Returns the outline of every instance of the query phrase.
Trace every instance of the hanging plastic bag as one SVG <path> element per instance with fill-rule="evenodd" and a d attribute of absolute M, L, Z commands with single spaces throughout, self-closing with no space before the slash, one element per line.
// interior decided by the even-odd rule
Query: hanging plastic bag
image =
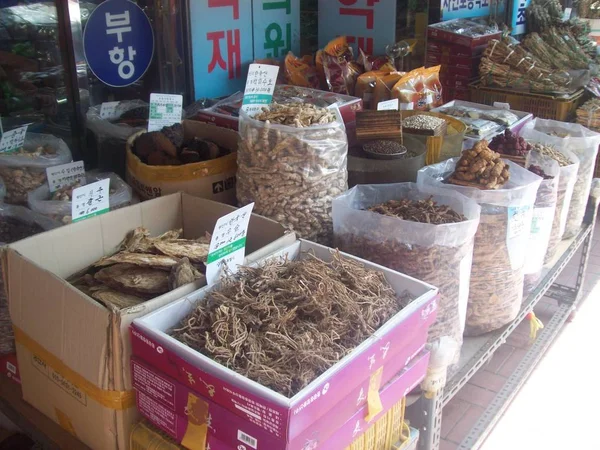
<path fill-rule="evenodd" d="M 541 170 L 544 177 L 537 192 L 534 207 L 529 238 L 527 244 L 527 251 L 524 272 L 524 294 L 526 295 L 536 287 L 540 280 L 545 257 L 550 239 L 556 209 L 558 188 L 560 181 L 560 168 L 558 162 L 551 158 L 532 151 L 527 158 L 526 166 L 530 171 Z"/>
<path fill-rule="evenodd" d="M 532 211 L 541 178 L 511 162 L 504 160 L 510 167 L 511 178 L 502 189 L 494 190 L 482 190 L 475 188 L 449 184 L 444 181 L 454 172 L 458 157 L 420 169 L 416 182 L 425 193 L 440 188 L 457 191 L 474 200 L 481 206 L 481 217 L 475 240 L 465 331 L 465 335 L 474 336 L 498 329 L 514 320 L 520 309 L 523 295 L 524 267 L 527 241 L 531 225 Z"/>
<path fill-rule="evenodd" d="M 399 184 L 358 185 L 336 198 L 333 203 L 333 219 L 335 246 L 344 251 L 432 284 L 440 289 L 437 319 L 429 331 L 429 342 L 434 342 L 445 336 L 456 342 L 456 349 L 446 356 L 449 364 L 458 362 L 465 323 L 474 239 L 478 226 L 481 209 L 476 202 L 459 193 L 444 189 L 429 188 L 427 193 L 422 192 L 415 183 L 397 183 Z M 437 204 L 447 206 L 466 217 L 465 221 L 437 225 L 400 219 L 365 210 L 370 207 L 392 200 L 410 199 L 415 201 L 426 200 L 431 197 Z"/>
<path fill-rule="evenodd" d="M 600 142 L 600 135 L 578 124 L 568 123 L 543 119 L 536 119 L 523 127 L 520 133 L 524 138 L 534 140 L 545 139 L 545 142 L 562 151 L 571 151 L 578 157 L 580 165 L 570 204 L 566 226 L 562 239 L 574 237 L 580 229 L 585 213 L 595 166 L 595 162 Z"/>
<path fill-rule="evenodd" d="M 5 183 L 6 193 L 4 201 L 11 204 L 27 205 L 27 193 L 46 183 L 46 168 L 67 163 L 72 161 L 72 155 L 65 142 L 51 135 L 32 133 L 27 133 L 24 146 L 16 152 L 8 153 L 0 153 L 0 176 Z"/>
<path fill-rule="evenodd" d="M 48 185 L 46 184 L 33 191 L 28 194 L 28 205 L 31 210 L 49 217 L 54 220 L 62 224 L 66 224 L 71 223 L 72 217 L 72 201 L 67 198 L 64 200 L 53 200 Z M 132 189 L 117 175 L 113 173 L 101 173 L 93 171 L 86 173 L 86 185 L 103 179 L 110 178 L 109 197 L 110 210 L 113 210 L 130 205 L 132 198 Z"/>

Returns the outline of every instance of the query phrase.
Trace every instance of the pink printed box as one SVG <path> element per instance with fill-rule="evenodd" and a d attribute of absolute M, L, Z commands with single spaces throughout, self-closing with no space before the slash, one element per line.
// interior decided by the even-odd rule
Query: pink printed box
<path fill-rule="evenodd" d="M 151 422 L 180 443 L 194 435 L 194 431 L 204 425 L 207 434 L 234 448 L 241 444 L 250 446 L 255 449 L 282 450 L 305 450 L 323 443 L 361 410 L 367 416 L 366 401 L 356 403 L 354 396 L 349 398 L 349 404 L 340 409 L 338 404 L 333 410 L 335 414 L 327 414 L 290 443 L 274 437 L 267 431 L 247 420 L 241 418 L 206 398 L 196 396 L 194 391 L 158 373 L 154 369 L 139 361 L 132 361 L 133 380 L 137 395 L 138 410 Z M 429 352 L 423 351 L 407 366 L 393 376 L 394 392 L 403 394 L 392 398 L 388 394 L 389 386 L 384 386 L 379 389 L 381 397 L 385 394 L 387 402 L 393 400 L 392 406 L 414 388 L 425 376 L 429 359 Z M 382 413 L 380 412 L 371 418 L 370 423 Z M 367 381 L 365 389 L 369 388 Z"/>
<path fill-rule="evenodd" d="M 208 289 L 203 289 L 135 321 L 132 330 L 132 347 L 134 356 L 147 362 L 161 372 L 241 417 L 246 417 L 249 411 L 255 418 L 255 423 L 278 438 L 291 442 L 376 372 L 379 368 L 388 364 L 397 357 L 403 362 L 403 355 L 415 355 L 425 342 L 429 326 L 434 322 L 437 305 L 437 289 L 428 284 L 394 271 L 347 254 L 342 254 L 349 258 L 357 259 L 367 266 L 382 272 L 397 293 L 408 291 L 415 299 L 354 350 L 292 398 L 288 398 L 236 373 L 174 339 L 167 333 L 183 320 L 214 286 Z M 330 260 L 332 249 L 303 240 L 299 241 L 267 258 L 301 259 L 308 250 L 324 260 Z M 387 383 L 392 375 L 385 372 L 380 384 Z"/>

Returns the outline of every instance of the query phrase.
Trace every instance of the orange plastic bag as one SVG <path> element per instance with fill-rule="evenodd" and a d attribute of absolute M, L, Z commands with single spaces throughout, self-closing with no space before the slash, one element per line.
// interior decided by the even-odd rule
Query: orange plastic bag
<path fill-rule="evenodd" d="M 354 95 L 355 87 L 358 76 L 362 73 L 362 69 L 360 65 L 353 60 L 352 48 L 348 44 L 345 36 L 340 36 L 329 42 L 322 52 L 322 61 L 327 84 L 330 91 L 341 94 L 350 95 Z"/>
<path fill-rule="evenodd" d="M 443 104 L 442 95 L 442 87 L 439 78 L 439 74 L 440 66 L 425 69 L 422 67 L 414 70 L 403 76 L 392 88 L 392 98 L 398 98 L 402 109 L 427 111 Z"/>
<path fill-rule="evenodd" d="M 286 56 L 284 63 L 286 77 L 288 84 L 309 88 L 319 89 L 319 80 L 316 69 L 310 56 L 305 56 L 301 58 L 296 57 L 290 50 Z"/>
<path fill-rule="evenodd" d="M 392 89 L 399 80 L 404 76 L 405 72 L 392 72 L 376 80 L 375 89 L 373 95 L 373 109 L 377 109 L 378 103 L 388 100 L 392 99 Z"/>

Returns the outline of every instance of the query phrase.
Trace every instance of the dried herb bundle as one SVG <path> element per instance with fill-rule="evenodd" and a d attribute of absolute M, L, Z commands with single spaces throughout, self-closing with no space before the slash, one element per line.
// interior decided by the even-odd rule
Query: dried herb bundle
<path fill-rule="evenodd" d="M 121 309 L 138 304 L 184 285 L 203 278 L 205 260 L 208 254 L 210 240 L 206 236 L 196 240 L 181 239 L 182 230 L 171 230 L 157 237 L 150 237 L 148 230 L 141 227 L 134 229 L 123 241 L 117 253 L 102 258 L 90 268 L 72 277 L 71 284 L 108 307 Z"/>
<path fill-rule="evenodd" d="M 423 223 L 436 224 L 434 225 L 460 222 L 466 220 L 464 216 L 458 213 L 448 206 L 444 205 L 438 205 L 431 196 L 429 199 L 416 201 L 408 199 L 395 200 L 391 200 L 385 203 L 373 206 L 368 208 L 369 211 L 378 213 L 387 216 L 396 217 L 400 219 Z"/>
<path fill-rule="evenodd" d="M 410 300 L 406 294 L 397 296 L 382 274 L 366 268 L 356 261 L 342 257 L 335 252 L 331 262 L 324 262 L 309 252 L 302 260 L 291 261 L 277 259 L 255 268 L 243 267 L 237 276 L 224 281 L 220 287 L 210 292 L 178 329 L 172 330 L 173 337 L 236 372 L 288 397 L 292 397 L 364 341 L 401 309 Z"/>

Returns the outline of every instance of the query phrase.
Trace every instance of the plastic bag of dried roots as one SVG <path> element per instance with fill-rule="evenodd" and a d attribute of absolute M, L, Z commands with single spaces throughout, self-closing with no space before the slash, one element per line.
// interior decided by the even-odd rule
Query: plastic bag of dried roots
<path fill-rule="evenodd" d="M 465 335 L 474 336 L 495 330 L 511 322 L 518 314 L 523 296 L 524 265 L 527 241 L 531 224 L 532 211 L 541 178 L 510 161 L 504 161 L 510 168 L 511 179 L 499 190 L 485 190 L 446 183 L 446 179 L 454 172 L 458 157 L 426 167 L 418 172 L 417 185 L 425 192 L 440 188 L 457 191 L 476 201 L 482 208 L 479 226 L 475 238 L 465 331 Z"/>
<path fill-rule="evenodd" d="M 429 193 L 423 193 L 414 182 L 376 185 L 357 185 L 333 201 L 333 218 L 335 245 L 341 250 L 427 282 L 441 289 L 437 317 L 429 332 L 429 342 L 433 343 L 445 336 L 453 339 L 457 345 L 449 347 L 451 354 L 445 360 L 451 363 L 458 362 L 465 322 L 474 238 L 479 223 L 480 209 L 476 202 L 456 192 L 443 189 L 431 188 Z"/>
<path fill-rule="evenodd" d="M 347 189 L 347 156 L 348 144 L 344 125 L 339 116 L 333 110 L 302 103 L 273 104 L 252 117 L 240 110 L 239 131 L 241 137 L 238 154 L 237 197 L 242 206 L 255 201 L 254 211 L 258 214 L 274 219 L 290 229 L 295 230 L 300 237 L 325 244 L 330 242 L 332 235 L 331 203 L 333 199 Z"/>

